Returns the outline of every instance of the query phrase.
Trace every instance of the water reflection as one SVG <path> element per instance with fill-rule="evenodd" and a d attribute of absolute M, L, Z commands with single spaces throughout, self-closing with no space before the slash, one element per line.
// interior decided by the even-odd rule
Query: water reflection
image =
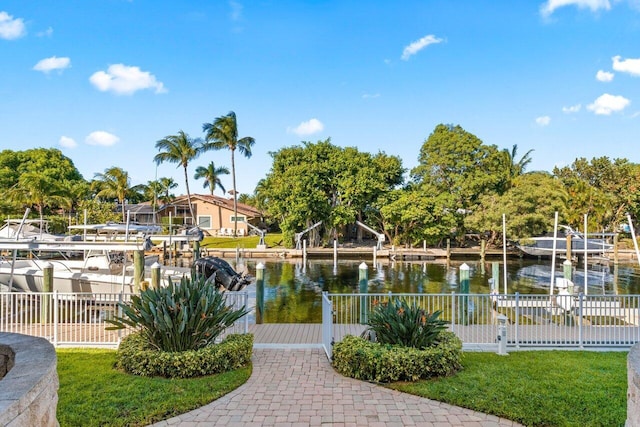
<path fill-rule="evenodd" d="M 307 260 L 306 265 L 300 260 L 263 260 L 247 259 L 237 261 L 229 260 L 239 270 L 245 270 L 254 275 L 257 262 L 265 263 L 264 286 L 264 305 L 263 322 L 268 323 L 321 323 L 321 292 L 326 291 L 333 293 L 359 293 L 358 268 L 362 261 L 349 260 L 341 261 L 335 267 L 332 260 Z M 463 262 L 469 266 L 470 280 L 470 293 L 490 293 L 491 262 L 480 263 L 479 259 L 447 263 L 435 262 L 378 262 L 374 265 L 368 261 L 368 293 L 444 293 L 459 292 L 459 269 Z M 589 294 L 640 294 L 640 269 L 635 265 L 588 265 L 587 284 Z M 550 262 L 542 263 L 521 259 L 510 261 L 507 266 L 508 293 L 537 294 L 548 293 L 551 274 Z M 580 264 L 573 267 L 572 279 L 581 292 L 584 285 L 584 267 Z M 251 305 L 255 305 L 255 283 L 246 288 L 250 291 Z M 499 291 L 504 292 L 503 269 L 500 263 Z M 562 263 L 558 264 L 555 277 L 563 277 Z"/>

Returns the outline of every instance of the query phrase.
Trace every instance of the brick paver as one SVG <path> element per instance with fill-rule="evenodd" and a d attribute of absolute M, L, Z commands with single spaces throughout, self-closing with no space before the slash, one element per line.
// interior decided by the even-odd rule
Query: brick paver
<path fill-rule="evenodd" d="M 518 424 L 489 415 L 387 389 L 373 384 L 344 377 L 335 372 L 321 349 L 253 349 L 253 373 L 247 383 L 216 401 L 195 410 L 161 422 L 154 426 L 241 426 L 245 427 L 258 426 L 299 427 L 306 426 L 339 426 L 344 427 L 367 426 L 373 427 L 394 426 L 456 426 L 469 427 L 492 426 L 517 426 Z"/>

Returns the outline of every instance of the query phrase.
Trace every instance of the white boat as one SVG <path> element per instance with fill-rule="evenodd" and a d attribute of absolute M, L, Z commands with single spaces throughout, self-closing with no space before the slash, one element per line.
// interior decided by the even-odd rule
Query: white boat
<path fill-rule="evenodd" d="M 606 238 L 614 235 L 610 233 L 606 234 L 597 234 L 598 238 L 588 237 L 585 239 L 583 234 L 575 231 L 567 226 L 561 225 L 557 238 L 552 235 L 522 239 L 515 243 L 519 250 L 528 255 L 535 256 L 552 256 L 554 241 L 556 246 L 556 253 L 560 255 L 565 255 L 567 248 L 567 236 L 571 235 L 571 250 L 573 255 L 582 256 L 585 252 L 585 244 L 587 255 L 598 255 L 603 254 L 613 249 L 613 245 L 607 242 Z"/>
<path fill-rule="evenodd" d="M 9 239 L 13 240 L 28 239 L 34 239 L 46 241 L 63 241 L 74 240 L 73 236 L 56 235 L 48 232 L 48 222 L 45 220 L 33 219 L 6 219 L 0 230 L 0 239 Z"/>
<path fill-rule="evenodd" d="M 0 250 L 24 250 L 32 252 L 39 251 L 79 252 L 86 251 L 85 257 L 79 260 L 61 259 L 52 259 L 42 260 L 34 257 L 24 259 L 4 258 L 0 260 L 0 283 L 10 290 L 28 292 L 42 292 L 44 288 L 43 283 L 44 267 L 49 262 L 53 267 L 53 290 L 61 292 L 130 293 L 134 292 L 133 264 L 128 260 L 126 254 L 144 248 L 142 241 L 118 242 L 45 242 L 29 240 L 14 241 L 0 240 Z M 165 281 L 170 277 L 175 281 L 190 271 L 186 269 L 161 267 L 161 280 Z M 153 257 L 145 261 L 145 277 L 150 278 Z"/>

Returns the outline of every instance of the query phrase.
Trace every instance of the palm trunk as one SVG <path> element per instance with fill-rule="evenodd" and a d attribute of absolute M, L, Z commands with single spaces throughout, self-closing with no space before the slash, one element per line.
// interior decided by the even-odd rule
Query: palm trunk
<path fill-rule="evenodd" d="M 192 220 L 192 225 L 197 225 L 195 221 L 195 218 L 192 205 L 190 192 L 189 188 L 188 179 L 187 166 L 184 166 L 185 183 L 186 187 L 189 209 Z"/>
<path fill-rule="evenodd" d="M 232 181 L 234 193 L 233 195 L 234 205 L 234 236 L 237 236 L 237 199 L 236 180 L 235 167 L 234 154 L 234 150 L 231 150 L 231 154 L 232 176 Z"/>

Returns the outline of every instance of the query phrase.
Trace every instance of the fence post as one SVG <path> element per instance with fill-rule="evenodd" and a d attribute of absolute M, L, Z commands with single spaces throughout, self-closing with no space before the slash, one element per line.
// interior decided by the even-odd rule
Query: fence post
<path fill-rule="evenodd" d="M 57 347 L 58 343 L 58 328 L 59 318 L 58 314 L 59 310 L 58 305 L 59 298 L 58 297 L 58 291 L 54 289 L 53 294 L 53 324 L 54 332 L 53 341 L 54 347 Z"/>
<path fill-rule="evenodd" d="M 578 310 L 579 315 L 578 317 L 579 339 L 579 345 L 580 349 L 584 349 L 583 325 L 583 308 L 584 294 L 580 292 L 579 297 L 579 306 Z"/>
<path fill-rule="evenodd" d="M 519 302 L 519 292 L 515 292 L 515 303 L 516 307 L 515 320 L 515 345 L 518 350 L 520 346 L 519 341 L 519 315 L 520 311 Z"/>
<path fill-rule="evenodd" d="M 260 262 L 256 266 L 256 324 L 263 324 L 264 300 L 264 275 L 265 265 Z"/>
<path fill-rule="evenodd" d="M 452 333 L 454 330 L 456 312 L 456 306 L 455 301 L 456 295 L 454 291 L 452 291 L 451 294 L 451 327 Z"/>
<path fill-rule="evenodd" d="M 361 295 L 367 294 L 368 290 L 368 267 L 366 263 L 362 262 L 359 266 L 359 291 Z M 367 296 L 360 296 L 360 324 L 366 324 L 368 315 L 367 310 Z"/>

